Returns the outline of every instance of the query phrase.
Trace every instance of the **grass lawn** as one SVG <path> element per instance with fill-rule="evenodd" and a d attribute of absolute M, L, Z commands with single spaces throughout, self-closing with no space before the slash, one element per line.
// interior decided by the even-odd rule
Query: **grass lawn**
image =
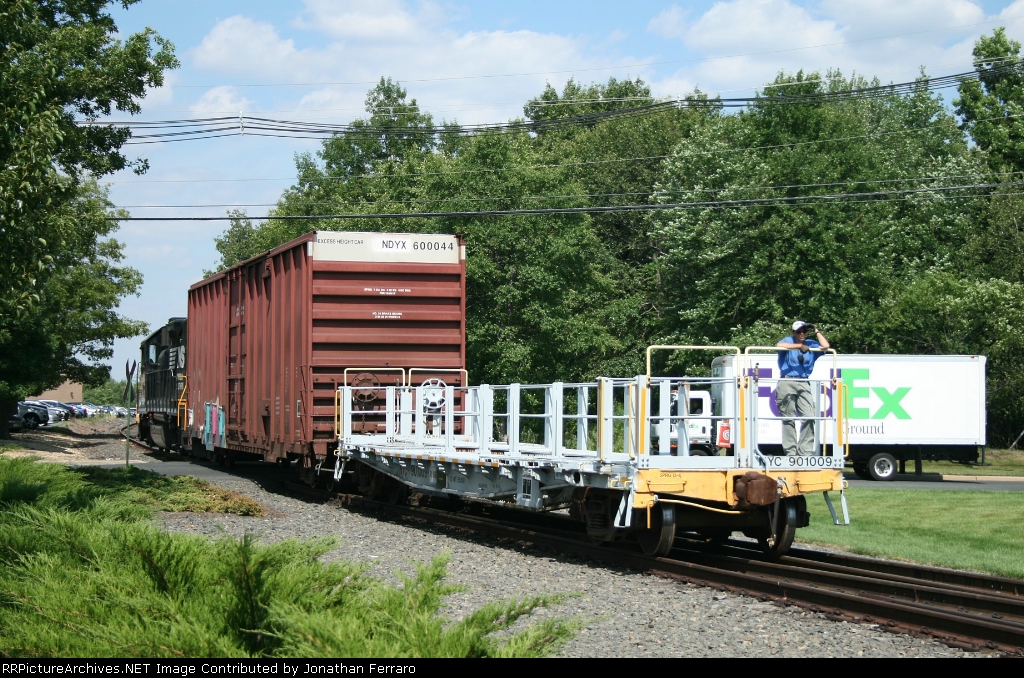
<path fill-rule="evenodd" d="M 855 553 L 988 573 L 1024 579 L 1024 492 L 990 492 L 986 491 L 877 489 L 857 487 L 846 491 L 852 523 L 848 526 L 833 526 L 822 495 L 808 495 L 808 510 L 812 513 L 811 525 L 796 532 L 798 541 L 836 546 Z"/>
<path fill-rule="evenodd" d="M 250 533 L 238 540 L 227 535 L 215 540 L 157 529 L 149 520 L 155 510 L 224 511 L 256 516 L 263 509 L 253 500 L 188 477 L 169 478 L 139 469 L 70 469 L 58 464 L 36 463 L 33 458 L 6 459 L 0 456 L 0 657 L 263 657 L 521 657 L 546 655 L 578 630 L 579 621 L 550 618 L 509 628 L 538 609 L 563 601 L 564 596 L 540 596 L 491 602 L 456 620 L 442 614 L 446 598 L 465 589 L 446 582 L 447 557 L 416 565 L 416 575 L 398 574 L 398 585 L 366 575 L 368 565 L 320 559 L 336 546 L 331 539 L 260 544 Z"/>
<path fill-rule="evenodd" d="M 937 473 L 949 475 L 1010 476 L 1024 476 L 1024 450 L 1007 450 L 987 449 L 985 456 L 986 466 L 975 466 L 945 461 L 923 461 L 923 469 L 924 473 Z M 913 461 L 907 463 L 907 471 L 913 474 Z"/>

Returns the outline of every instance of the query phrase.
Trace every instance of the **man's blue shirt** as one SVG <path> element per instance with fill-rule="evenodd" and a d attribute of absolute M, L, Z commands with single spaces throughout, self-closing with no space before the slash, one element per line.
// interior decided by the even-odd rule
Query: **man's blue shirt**
<path fill-rule="evenodd" d="M 813 370 L 816 359 L 822 354 L 818 352 L 811 352 L 803 353 L 798 349 L 778 350 L 778 363 L 781 376 L 808 378 Z M 810 348 L 820 348 L 820 343 L 815 340 L 807 339 L 803 343 Z M 792 335 L 779 340 L 780 342 L 795 343 L 798 342 Z"/>

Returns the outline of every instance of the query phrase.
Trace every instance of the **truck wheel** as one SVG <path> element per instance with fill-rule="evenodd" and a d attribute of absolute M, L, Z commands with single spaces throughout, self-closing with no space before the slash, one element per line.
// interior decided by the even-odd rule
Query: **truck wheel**
<path fill-rule="evenodd" d="M 862 479 L 867 480 L 873 479 L 869 472 L 867 463 L 855 463 L 853 466 L 853 470 L 856 476 Z"/>
<path fill-rule="evenodd" d="M 868 472 L 873 480 L 880 481 L 890 481 L 894 479 L 897 469 L 897 463 L 894 457 L 887 453 L 878 453 L 871 457 L 868 463 Z"/>

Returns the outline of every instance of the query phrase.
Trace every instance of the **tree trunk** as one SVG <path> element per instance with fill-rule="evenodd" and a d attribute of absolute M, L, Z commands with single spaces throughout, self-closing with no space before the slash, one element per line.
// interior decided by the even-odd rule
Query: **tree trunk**
<path fill-rule="evenodd" d="M 11 438 L 10 433 L 9 421 L 12 414 L 17 412 L 17 400 L 0 400 L 0 440 Z"/>

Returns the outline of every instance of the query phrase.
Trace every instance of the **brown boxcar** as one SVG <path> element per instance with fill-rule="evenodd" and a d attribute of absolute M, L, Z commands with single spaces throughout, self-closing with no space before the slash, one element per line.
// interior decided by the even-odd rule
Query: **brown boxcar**
<path fill-rule="evenodd" d="M 355 396 L 367 414 L 361 426 L 370 431 L 383 425 L 383 417 L 376 414 L 386 386 L 434 378 L 465 386 L 465 249 L 456 235 L 331 232 L 322 231 L 308 234 L 230 268 L 190 287 L 188 300 L 187 435 L 193 450 L 229 458 L 254 455 L 267 461 L 301 457 L 307 467 L 324 458 L 335 443 L 335 394 L 342 383 L 360 387 Z"/>

